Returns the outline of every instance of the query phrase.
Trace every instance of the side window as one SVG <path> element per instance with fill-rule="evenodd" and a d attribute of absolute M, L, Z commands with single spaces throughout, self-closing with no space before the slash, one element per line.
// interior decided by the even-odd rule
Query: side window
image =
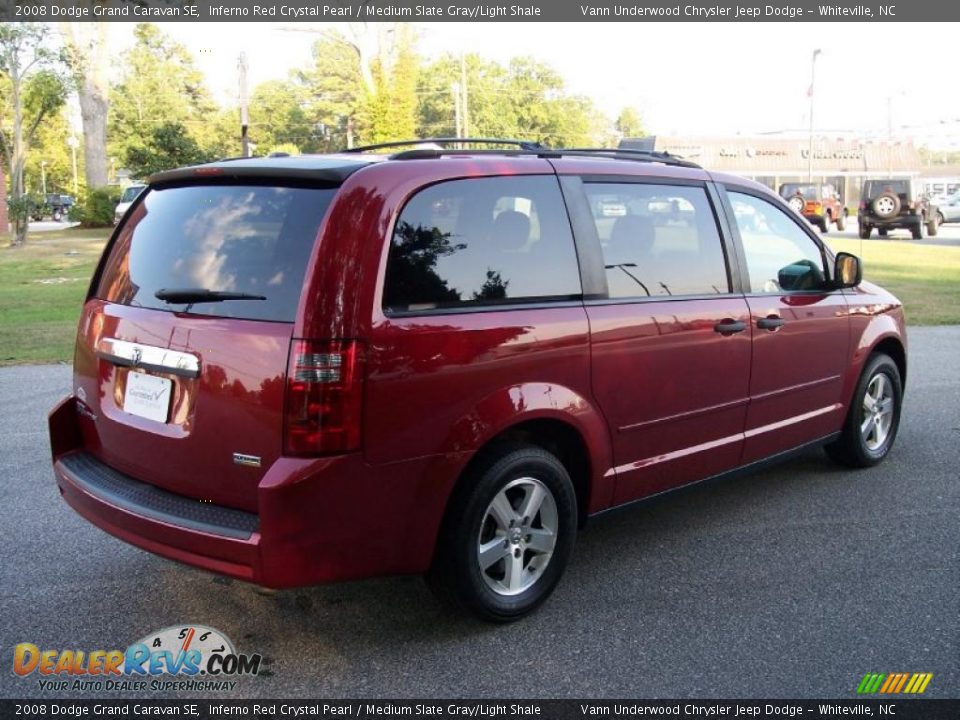
<path fill-rule="evenodd" d="M 714 214 L 705 190 L 698 187 L 632 183 L 586 183 L 585 188 L 602 247 L 610 298 L 657 297 L 729 293 L 729 284 L 725 258 Z"/>
<path fill-rule="evenodd" d="M 812 290 L 821 288 L 825 284 L 824 261 L 820 248 L 785 212 L 768 201 L 744 193 L 730 192 L 728 194 L 741 235 L 749 274 L 750 291 L 754 293 L 774 293 L 783 291 Z"/>
<path fill-rule="evenodd" d="M 579 271 L 568 218 L 555 176 L 517 176 L 456 180 L 433 185 L 414 195 L 399 215 L 392 235 L 386 272 L 383 304 L 386 311 L 427 311 L 440 308 L 517 302 L 572 299 L 581 295 Z"/>

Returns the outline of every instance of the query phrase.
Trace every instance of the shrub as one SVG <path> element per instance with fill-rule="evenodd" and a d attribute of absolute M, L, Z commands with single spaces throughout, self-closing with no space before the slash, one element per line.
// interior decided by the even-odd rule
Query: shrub
<path fill-rule="evenodd" d="M 68 213 L 71 220 L 80 222 L 83 227 L 108 227 L 113 225 L 115 208 L 121 195 L 117 189 L 104 187 L 90 189 L 83 193 Z"/>

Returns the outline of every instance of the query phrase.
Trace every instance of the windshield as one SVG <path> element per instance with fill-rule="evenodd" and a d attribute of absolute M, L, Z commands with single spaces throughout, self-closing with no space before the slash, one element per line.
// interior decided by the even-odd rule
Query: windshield
<path fill-rule="evenodd" d="M 806 198 L 817 198 L 819 193 L 816 185 L 802 184 L 786 184 L 781 187 L 780 195 L 785 198 L 789 198 L 799 193 L 801 195 Z"/>
<path fill-rule="evenodd" d="M 295 317 L 306 267 L 322 219 L 336 190 L 266 186 L 208 185 L 149 190 L 111 246 L 95 294 L 98 298 L 126 305 L 215 316 L 291 322 Z"/>
<path fill-rule="evenodd" d="M 134 185 L 126 188 L 121 195 L 120 202 L 125 203 L 131 203 L 142 192 L 145 187 L 144 185 Z"/>

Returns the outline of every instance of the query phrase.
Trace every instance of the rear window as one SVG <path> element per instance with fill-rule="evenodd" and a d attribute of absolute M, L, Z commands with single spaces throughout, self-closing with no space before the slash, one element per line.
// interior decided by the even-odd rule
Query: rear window
<path fill-rule="evenodd" d="M 308 259 L 321 222 L 336 190 L 269 186 L 209 185 L 149 190 L 112 245 L 95 293 L 96 297 L 119 304 L 202 315 L 272 321 L 294 321 Z M 155 297 L 159 290 L 196 290 L 249 294 L 265 298 L 170 303 Z"/>
<path fill-rule="evenodd" d="M 909 193 L 909 181 L 905 180 L 888 180 L 884 181 L 868 181 L 864 187 L 864 194 L 869 197 L 874 197 L 883 193 L 893 193 L 899 195 L 905 195 Z"/>

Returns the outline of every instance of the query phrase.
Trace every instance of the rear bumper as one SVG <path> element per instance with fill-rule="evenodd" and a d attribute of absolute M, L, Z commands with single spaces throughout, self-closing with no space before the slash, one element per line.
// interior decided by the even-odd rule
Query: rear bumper
<path fill-rule="evenodd" d="M 190 527 L 192 517 L 179 515 L 189 499 L 166 493 L 169 507 L 166 513 L 158 511 L 157 503 L 142 505 L 131 501 L 129 497 L 146 486 L 107 467 L 85 452 L 77 450 L 54 459 L 54 470 L 60 492 L 66 502 L 87 520 L 124 541 L 168 558 L 241 579 L 257 581 L 260 534 L 255 531 L 240 533 L 209 523 L 197 523 Z M 214 514 L 227 509 L 207 506 Z M 112 488 L 102 481 L 104 477 L 112 478 Z M 199 501 L 191 501 L 201 508 Z"/>
<path fill-rule="evenodd" d="M 135 546 L 173 560 L 268 587 L 283 588 L 380 575 L 422 573 L 429 567 L 440 520 L 461 457 L 424 458 L 382 467 L 366 465 L 359 454 L 315 459 L 279 458 L 259 482 L 257 514 L 218 506 L 158 489 L 116 471 L 85 450 L 78 427 L 76 399 L 65 399 L 50 413 L 49 422 L 54 471 L 61 495 L 81 516 L 107 532 Z"/>
<path fill-rule="evenodd" d="M 862 213 L 858 213 L 858 223 L 861 225 L 866 224 L 876 228 L 912 229 L 922 222 L 922 217 L 916 214 L 906 215 L 900 215 L 890 218 L 884 218 Z"/>

